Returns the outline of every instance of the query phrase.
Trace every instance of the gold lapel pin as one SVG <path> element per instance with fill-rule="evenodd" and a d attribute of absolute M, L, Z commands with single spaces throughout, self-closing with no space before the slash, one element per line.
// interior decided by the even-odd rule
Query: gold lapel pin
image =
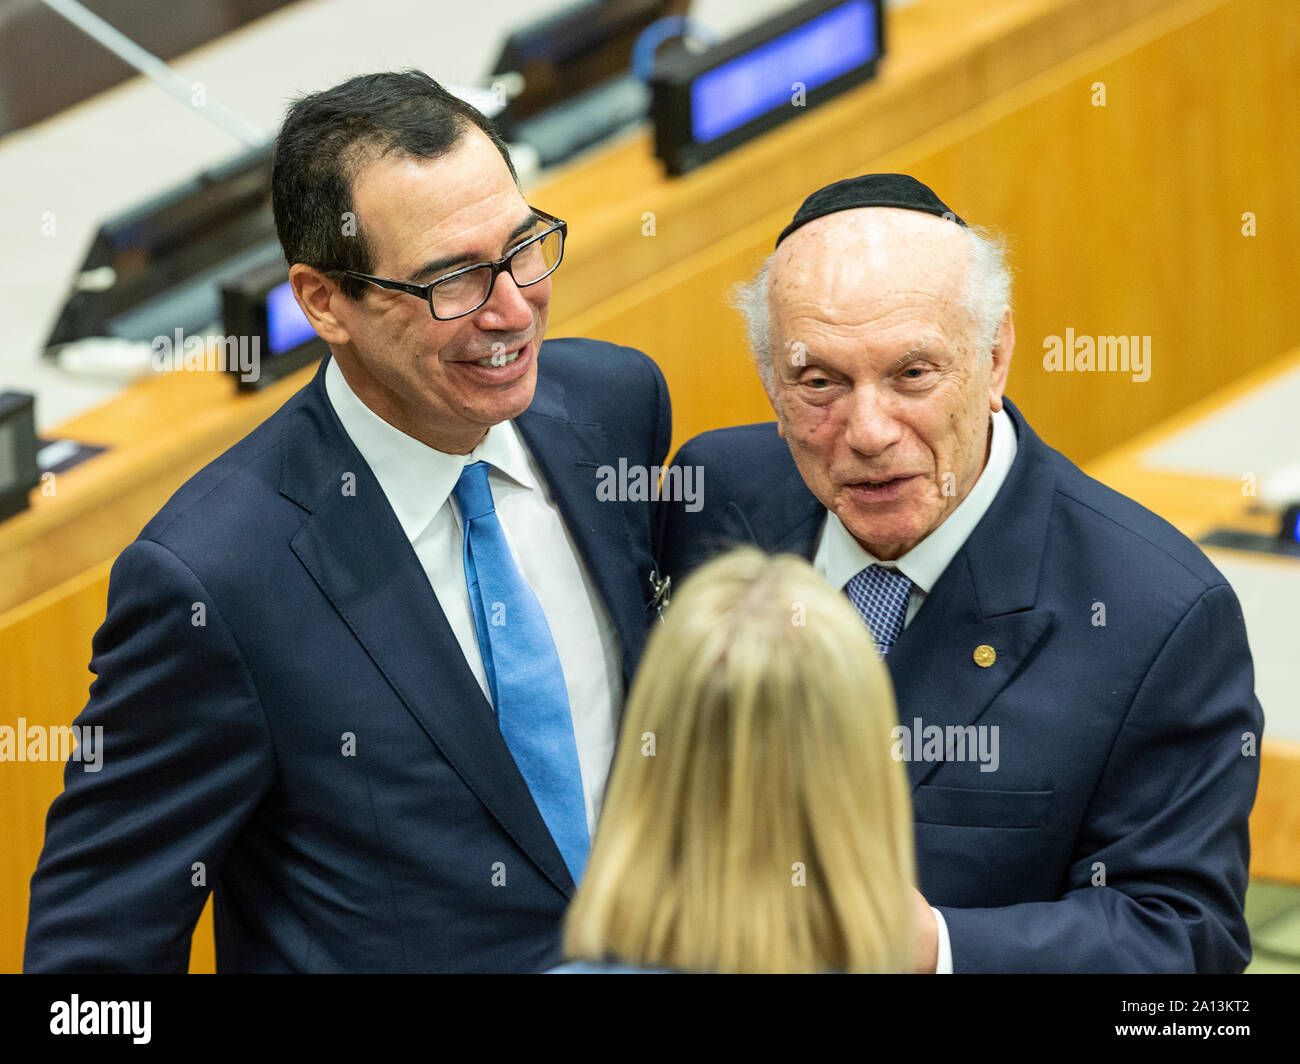
<path fill-rule="evenodd" d="M 974 662 L 981 668 L 987 668 L 993 665 L 996 660 L 996 652 L 994 648 L 987 644 L 981 644 L 975 648 L 973 655 Z"/>

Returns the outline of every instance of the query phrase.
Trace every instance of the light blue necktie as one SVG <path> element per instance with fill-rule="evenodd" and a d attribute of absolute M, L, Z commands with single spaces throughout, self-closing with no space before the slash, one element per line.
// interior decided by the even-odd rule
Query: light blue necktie
<path fill-rule="evenodd" d="M 474 615 L 478 643 L 500 731 L 576 884 L 580 881 L 590 846 L 580 765 L 565 682 L 558 653 L 538 599 L 517 568 L 496 513 L 488 479 L 489 465 L 481 461 L 465 466 L 454 490 L 464 526 L 463 559 L 467 586 Z"/>
<path fill-rule="evenodd" d="M 873 564 L 856 574 L 844 587 L 845 592 L 867 624 L 875 639 L 880 656 L 885 657 L 901 633 L 913 584 L 910 579 L 895 569 Z"/>

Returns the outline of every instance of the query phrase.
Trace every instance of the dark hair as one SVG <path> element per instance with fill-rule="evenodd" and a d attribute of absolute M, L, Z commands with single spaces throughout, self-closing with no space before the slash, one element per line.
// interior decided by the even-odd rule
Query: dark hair
<path fill-rule="evenodd" d="M 272 174 L 272 204 L 277 233 L 288 264 L 304 263 L 324 272 L 342 269 L 373 273 L 373 251 L 358 223 L 354 235 L 344 235 L 345 213 L 354 211 L 352 183 L 365 165 L 393 151 L 420 158 L 438 158 L 453 149 L 472 126 L 483 131 L 497 148 L 517 183 L 517 176 L 505 145 L 487 118 L 474 107 L 451 94 L 424 72 L 411 70 L 360 75 L 329 89 L 302 97 L 290 107 L 276 140 Z M 350 299 L 360 298 L 367 285 L 353 278 L 340 277 L 340 288 Z"/>

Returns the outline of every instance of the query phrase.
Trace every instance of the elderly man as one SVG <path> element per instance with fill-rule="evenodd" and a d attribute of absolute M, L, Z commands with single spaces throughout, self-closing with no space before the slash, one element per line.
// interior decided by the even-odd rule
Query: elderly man
<path fill-rule="evenodd" d="M 294 104 L 276 141 L 273 210 L 297 301 L 332 351 L 312 381 L 264 424 L 184 485 L 113 566 L 106 622 L 95 637 L 91 696 L 79 722 L 104 728 L 103 770 L 89 775 L 70 762 L 34 879 L 25 963 L 27 970 L 185 970 L 193 925 L 213 888 L 220 971 L 533 971 L 553 963 L 561 917 L 585 862 L 610 763 L 621 702 L 651 621 L 652 521 L 648 505 L 596 498 L 598 466 L 662 463 L 671 434 L 663 375 L 639 352 L 584 340 L 542 341 L 566 224 L 525 203 L 504 147 L 483 117 L 422 73 L 363 75 Z"/>
<path fill-rule="evenodd" d="M 903 175 L 867 175 L 824 188 L 805 201 L 757 279 L 740 290 L 741 305 L 776 423 L 711 431 L 684 445 L 674 464 L 702 467 L 709 489 L 698 513 L 676 504 L 664 512 L 660 560 L 677 577 L 731 542 L 804 555 L 857 605 L 887 659 L 900 707 L 894 754 L 906 760 L 913 791 L 919 881 L 917 971 L 1241 971 L 1251 956 L 1243 909 L 1248 860 L 1248 816 L 1256 789 L 1261 718 L 1240 608 L 1231 588 L 1197 548 L 1164 521 L 1093 480 L 1041 441 L 1003 393 L 1014 344 L 1007 271 L 998 244 L 968 228 L 927 187 Z"/>

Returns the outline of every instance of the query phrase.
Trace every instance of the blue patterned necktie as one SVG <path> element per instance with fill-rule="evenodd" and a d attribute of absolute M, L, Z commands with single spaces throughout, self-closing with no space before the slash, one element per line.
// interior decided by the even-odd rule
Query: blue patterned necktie
<path fill-rule="evenodd" d="M 874 637 L 881 657 L 886 656 L 902 630 L 913 585 L 910 579 L 895 569 L 873 564 L 856 574 L 844 587 L 845 592 L 868 626 Z"/>
<path fill-rule="evenodd" d="M 584 869 L 590 845 L 581 772 L 567 691 L 558 653 L 540 604 L 515 563 L 496 513 L 488 479 L 489 466 L 481 461 L 466 465 L 454 489 L 464 526 L 463 561 L 478 643 L 501 733 L 576 884 Z"/>

